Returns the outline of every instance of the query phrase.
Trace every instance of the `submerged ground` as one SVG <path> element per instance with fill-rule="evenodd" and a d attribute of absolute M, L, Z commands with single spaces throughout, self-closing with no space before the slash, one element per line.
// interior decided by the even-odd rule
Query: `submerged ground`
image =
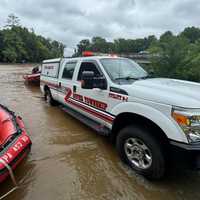
<path fill-rule="evenodd" d="M 46 104 L 38 87 L 27 85 L 24 84 L 22 75 L 32 70 L 30 66 L 10 65 L 0 65 L 0 103 L 7 106 L 18 114 L 22 116 L 33 143 L 31 152 L 27 159 L 19 166 L 15 172 L 17 179 L 21 187 L 7 198 L 9 200 L 76 200 L 80 199 L 83 200 L 106 200 L 127 200 L 132 199 L 147 200 L 155 200 L 160 199 L 164 200 L 179 199 L 200 199 L 199 184 L 200 186 L 200 173 L 196 172 L 186 171 L 173 172 L 163 181 L 151 183 L 136 174 L 122 164 L 118 157 L 114 146 L 108 142 L 106 138 L 99 136 L 94 132 L 78 121 L 74 119 L 57 107 L 51 107 Z M 11 182 L 9 179 L 0 186 L 0 194 L 6 192 L 11 186 Z"/>

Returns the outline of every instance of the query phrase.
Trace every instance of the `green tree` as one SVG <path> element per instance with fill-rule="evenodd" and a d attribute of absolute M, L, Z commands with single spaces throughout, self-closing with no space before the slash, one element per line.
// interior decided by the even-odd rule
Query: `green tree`
<path fill-rule="evenodd" d="M 108 53 L 108 46 L 107 42 L 104 38 L 100 37 L 93 37 L 92 40 L 91 47 L 90 47 L 92 51 L 97 52 Z"/>
<path fill-rule="evenodd" d="M 90 40 L 86 39 L 82 40 L 81 40 L 77 46 L 77 52 L 75 56 L 81 56 L 83 51 L 89 50 L 90 44 Z"/>
<path fill-rule="evenodd" d="M 13 63 L 17 61 L 17 55 L 15 49 L 14 50 L 11 46 L 10 48 L 6 48 L 6 49 L 2 51 L 3 59 L 4 62 L 9 62 Z"/>
<path fill-rule="evenodd" d="M 171 31 L 167 31 L 161 35 L 160 38 L 160 42 L 166 42 L 172 39 L 173 37 L 173 33 Z"/>
<path fill-rule="evenodd" d="M 158 42 L 157 38 L 153 35 L 151 35 L 147 37 L 145 41 L 145 49 L 149 49 L 151 46 L 156 45 L 157 41 Z"/>
<path fill-rule="evenodd" d="M 195 43 L 196 41 L 200 39 L 200 29 L 195 27 L 188 27 L 184 29 L 184 31 L 179 35 L 186 37 L 191 43 Z"/>
<path fill-rule="evenodd" d="M 127 53 L 128 52 L 127 49 L 128 48 L 127 45 L 126 39 L 120 38 L 115 40 L 114 39 L 115 52 L 118 53 Z"/>
<path fill-rule="evenodd" d="M 177 36 L 175 36 L 169 31 L 165 32 L 160 38 L 160 40 L 153 44 L 149 49 L 149 50 L 153 56 L 152 59 L 152 63 L 156 76 L 160 76 L 174 78 L 183 79 L 193 81 L 200 81 L 200 40 L 198 34 L 200 29 L 192 27 L 193 28 L 187 28 L 181 33 Z"/>
<path fill-rule="evenodd" d="M 154 67 L 155 72 L 157 76 L 167 77 L 180 78 L 182 69 L 185 64 L 185 58 L 188 52 L 188 47 L 189 45 L 188 40 L 182 37 L 178 36 L 166 35 L 167 36 L 161 39 L 157 47 L 158 52 L 153 52 L 158 54 L 152 58 L 152 64 Z"/>
<path fill-rule="evenodd" d="M 142 38 L 138 39 L 129 39 L 119 38 L 114 40 L 114 42 L 109 42 L 105 40 L 107 39 L 100 37 L 93 37 L 90 42 L 90 40 L 86 39 L 80 41 L 77 46 L 77 50 L 75 52 L 74 56 L 79 56 L 81 55 L 83 51 L 88 50 L 95 51 L 93 52 L 110 53 L 126 54 L 133 53 L 137 53 L 141 51 L 147 50 L 151 45 L 157 42 L 157 38 L 153 35 L 152 35 L 148 37 L 143 39 Z"/>
<path fill-rule="evenodd" d="M 184 79 L 194 81 L 200 81 L 200 40 L 197 40 L 194 44 L 190 44 L 188 49 L 187 54 L 185 57 L 184 61 L 184 65 L 179 72 L 180 73 L 179 76 Z"/>
<path fill-rule="evenodd" d="M 0 32 L 0 62 L 2 60 L 3 56 L 2 52 L 4 44 L 3 41 L 3 35 L 1 31 Z"/>
<path fill-rule="evenodd" d="M 16 16 L 13 14 L 8 15 L 8 18 L 7 18 L 5 27 L 7 27 L 11 28 L 15 26 L 19 26 L 20 24 L 20 19 Z"/>
<path fill-rule="evenodd" d="M 0 30 L 0 62 L 22 62 L 26 61 L 27 62 L 40 62 L 45 59 L 51 58 L 60 57 L 63 55 L 64 48 L 63 44 L 57 41 L 53 41 L 49 39 L 47 39 L 41 36 L 36 35 L 33 31 L 29 31 L 27 28 L 18 26 L 13 26 L 13 27 Z"/>

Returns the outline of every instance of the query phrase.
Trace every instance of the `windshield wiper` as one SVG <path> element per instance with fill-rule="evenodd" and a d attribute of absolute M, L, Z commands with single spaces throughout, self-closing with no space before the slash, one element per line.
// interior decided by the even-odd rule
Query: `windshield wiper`
<path fill-rule="evenodd" d="M 127 77 L 121 77 L 115 78 L 115 80 L 119 80 L 123 79 L 128 80 L 138 80 L 138 78 L 136 78 L 129 76 L 125 76 Z"/>
<path fill-rule="evenodd" d="M 139 80 L 151 78 L 151 76 L 149 75 L 146 76 L 138 78 Z"/>

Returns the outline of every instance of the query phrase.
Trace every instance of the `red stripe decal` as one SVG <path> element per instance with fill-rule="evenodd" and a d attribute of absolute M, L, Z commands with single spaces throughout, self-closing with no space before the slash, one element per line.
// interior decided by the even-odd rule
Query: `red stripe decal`
<path fill-rule="evenodd" d="M 96 117 L 97 117 L 104 120 L 105 121 L 111 123 L 113 122 L 114 118 L 110 116 L 107 116 L 101 113 L 91 109 L 85 106 L 75 102 L 69 99 L 68 98 L 67 103 L 69 103 L 89 113 L 95 116 Z"/>
<path fill-rule="evenodd" d="M 71 88 L 66 88 L 66 95 L 64 99 L 66 100 L 64 101 L 68 101 L 68 100 L 72 94 Z"/>
<path fill-rule="evenodd" d="M 95 116 L 96 117 L 97 117 L 104 120 L 105 121 L 109 123 L 112 123 L 114 119 L 114 117 L 108 116 L 104 114 L 91 109 L 77 102 L 75 102 L 69 99 L 72 93 L 71 89 L 70 88 L 66 88 L 66 91 L 67 93 L 65 97 L 65 101 L 70 104 L 75 106 Z M 59 86 L 55 84 L 50 83 L 45 81 L 40 81 L 47 84 L 52 87 L 55 87 L 56 89 L 60 87 Z"/>
<path fill-rule="evenodd" d="M 41 80 L 42 83 L 47 84 L 47 85 L 55 88 L 59 88 L 59 85 L 57 84 L 52 83 L 45 81 Z"/>

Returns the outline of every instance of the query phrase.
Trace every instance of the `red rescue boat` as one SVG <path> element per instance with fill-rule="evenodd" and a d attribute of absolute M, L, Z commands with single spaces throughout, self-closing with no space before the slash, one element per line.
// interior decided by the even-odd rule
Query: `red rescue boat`
<path fill-rule="evenodd" d="M 1 105 L 0 106 L 0 183 L 2 182 L 11 174 L 10 171 L 13 171 L 18 165 L 26 156 L 30 151 L 31 145 L 31 141 L 25 129 L 25 127 L 21 117 L 17 116 L 11 111 L 5 107 Z"/>
<path fill-rule="evenodd" d="M 24 78 L 26 82 L 34 82 L 39 83 L 40 81 L 40 73 L 35 73 L 37 74 L 28 74 L 23 76 L 23 78 Z"/>
<path fill-rule="evenodd" d="M 41 67 L 42 66 L 38 66 L 32 69 L 32 73 L 31 74 L 27 74 L 23 76 L 23 77 L 27 83 L 38 83 L 39 85 L 40 81 Z"/>

